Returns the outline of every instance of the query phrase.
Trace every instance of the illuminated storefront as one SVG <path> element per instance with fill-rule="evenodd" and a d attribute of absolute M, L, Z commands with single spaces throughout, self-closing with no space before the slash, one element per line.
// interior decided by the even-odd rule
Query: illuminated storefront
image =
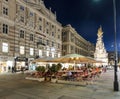
<path fill-rule="evenodd" d="M 27 68 L 28 64 L 28 58 L 24 57 L 17 57 L 15 58 L 15 62 L 14 66 L 16 71 L 20 71 L 22 67 Z"/>
<path fill-rule="evenodd" d="M 0 73 L 4 73 L 9 71 L 9 69 L 11 69 L 13 65 L 14 62 L 14 58 L 11 57 L 7 57 L 7 56 L 0 56 Z M 8 69 L 8 68 L 10 68 Z"/>

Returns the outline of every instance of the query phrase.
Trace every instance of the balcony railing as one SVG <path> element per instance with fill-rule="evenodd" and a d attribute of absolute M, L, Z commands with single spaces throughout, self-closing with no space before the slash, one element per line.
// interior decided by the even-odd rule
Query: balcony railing
<path fill-rule="evenodd" d="M 37 46 L 42 45 L 42 46 L 46 46 L 46 44 L 42 42 L 37 42 Z"/>

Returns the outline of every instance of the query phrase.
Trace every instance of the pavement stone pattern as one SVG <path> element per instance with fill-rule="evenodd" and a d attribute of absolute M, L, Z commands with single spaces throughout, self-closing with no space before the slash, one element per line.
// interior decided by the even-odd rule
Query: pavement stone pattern
<path fill-rule="evenodd" d="M 106 73 L 102 73 L 100 77 L 95 79 L 94 81 L 85 86 L 80 86 L 73 84 L 75 85 L 68 84 L 64 84 L 45 82 L 41 82 L 29 80 L 27 80 L 24 78 L 28 75 L 25 73 L 14 73 L 0 74 L 0 99 L 120 99 L 120 91 L 116 92 L 113 91 L 114 72 L 113 70 L 108 70 Z M 118 77 L 119 85 L 120 87 L 120 70 L 118 73 Z"/>

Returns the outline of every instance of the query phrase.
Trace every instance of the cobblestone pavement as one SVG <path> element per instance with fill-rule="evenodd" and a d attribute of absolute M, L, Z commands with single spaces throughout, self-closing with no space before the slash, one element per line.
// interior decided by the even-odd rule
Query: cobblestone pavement
<path fill-rule="evenodd" d="M 47 82 L 42 82 L 27 80 L 25 79 L 26 75 L 27 74 L 18 73 L 10 74 L 12 73 L 5 74 L 1 74 L 0 77 L 0 99 L 103 99 L 120 99 L 120 91 L 118 92 L 114 92 L 113 89 L 113 70 L 110 70 L 105 73 L 101 73 L 103 74 L 93 82 L 88 84 L 89 85 L 83 86 L 70 85 L 64 84 L 59 84 Z M 120 81 L 120 72 L 118 72 L 119 78 L 119 83 Z"/>

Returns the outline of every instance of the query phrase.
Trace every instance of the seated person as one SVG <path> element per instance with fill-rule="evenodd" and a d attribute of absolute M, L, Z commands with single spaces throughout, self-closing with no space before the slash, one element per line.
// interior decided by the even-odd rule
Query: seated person
<path fill-rule="evenodd" d="M 72 75 L 71 71 L 68 71 L 67 76 L 72 76 Z"/>
<path fill-rule="evenodd" d="M 68 71 L 67 76 L 67 80 L 70 80 L 72 76 L 72 72 L 70 71 Z"/>

